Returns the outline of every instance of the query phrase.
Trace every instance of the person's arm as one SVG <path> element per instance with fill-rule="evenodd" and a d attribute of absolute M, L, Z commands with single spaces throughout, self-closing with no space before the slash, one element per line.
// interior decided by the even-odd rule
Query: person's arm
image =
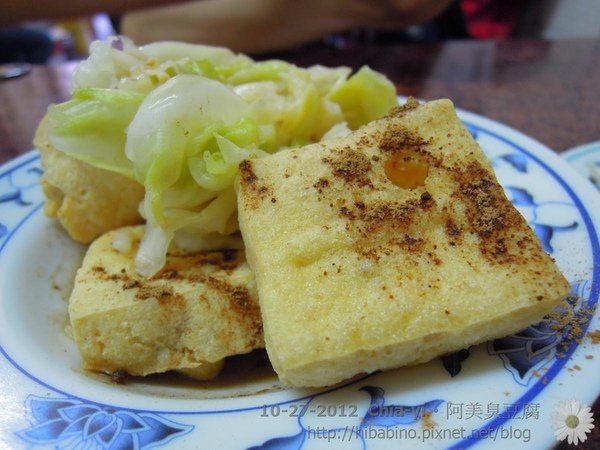
<path fill-rule="evenodd" d="M 114 14 L 123 13 L 130 10 L 145 8 L 172 3 L 183 0 L 70 0 L 50 1 L 28 0 L 3 0 L 0 4 L 0 26 L 3 26 L 20 22 L 32 20 L 51 19 L 59 19 L 83 16 L 92 14 L 98 12 L 104 12 Z"/>
<path fill-rule="evenodd" d="M 227 46 L 236 51 L 254 53 L 284 49 L 318 39 L 330 34 L 358 27 L 370 27 L 382 29 L 401 28 L 420 23 L 436 16 L 448 7 L 452 0 L 238 0 L 204 0 L 133 12 L 125 15 L 121 24 L 123 33 L 139 44 L 162 40 L 177 40 L 198 43 Z"/>

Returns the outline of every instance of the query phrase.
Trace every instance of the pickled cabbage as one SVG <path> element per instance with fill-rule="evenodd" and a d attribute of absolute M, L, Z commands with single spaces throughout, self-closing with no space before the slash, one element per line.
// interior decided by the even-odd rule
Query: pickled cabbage
<path fill-rule="evenodd" d="M 223 48 L 172 42 L 162 42 L 139 47 L 125 37 L 115 37 L 92 44 L 89 58 L 78 65 L 73 78 L 75 88 L 72 99 L 49 109 L 49 141 L 55 148 L 95 166 L 116 172 L 136 180 L 145 187 L 145 197 L 139 209 L 148 224 L 136 260 L 136 268 L 141 275 L 151 276 L 163 266 L 168 246 L 178 231 L 205 241 L 208 236 L 227 235 L 237 230 L 236 200 L 233 185 L 240 161 L 247 159 L 260 158 L 286 147 L 302 145 L 344 134 L 386 114 L 397 102 L 394 86 L 383 75 L 364 67 L 354 74 L 347 67 L 329 68 L 318 66 L 305 69 L 280 60 L 258 61 Z"/>

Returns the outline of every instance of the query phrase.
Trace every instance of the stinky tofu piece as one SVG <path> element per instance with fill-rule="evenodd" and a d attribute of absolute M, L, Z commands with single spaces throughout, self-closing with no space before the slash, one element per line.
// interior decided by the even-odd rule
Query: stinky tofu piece
<path fill-rule="evenodd" d="M 120 174 L 92 166 L 54 148 L 47 140 L 48 121 L 46 117 L 38 128 L 34 141 L 41 154 L 41 160 L 44 171 L 40 181 L 46 200 L 44 211 L 48 217 L 56 217 L 63 227 L 74 240 L 84 243 L 89 243 L 102 234 L 113 229 L 143 222 L 137 208 L 144 196 L 144 189 L 141 184 Z"/>
<path fill-rule="evenodd" d="M 69 314 L 74 338 L 85 364 L 85 368 L 97 372 L 112 373 L 124 371 L 131 375 L 145 375 L 175 370 L 197 378 L 208 378 L 217 374 L 225 357 L 245 353 L 264 347 L 261 321 L 253 275 L 245 261 L 243 251 L 229 250 L 206 252 L 186 252 L 175 247 L 170 248 L 164 268 L 151 278 L 143 278 L 134 271 L 132 263 L 145 227 L 137 226 L 112 231 L 105 234 L 92 243 L 76 276 L 74 288 L 69 301 Z"/>
<path fill-rule="evenodd" d="M 282 382 L 295 386 L 322 386 L 334 384 L 360 373 L 426 362 L 437 356 L 519 331 L 544 318 L 569 292 L 569 284 L 519 212 L 510 203 L 495 176 L 491 164 L 457 116 L 449 99 L 421 104 L 413 98 L 387 115 L 344 138 L 283 151 L 265 158 L 242 162 L 237 182 L 239 220 L 248 260 L 256 278 L 268 355 Z"/>

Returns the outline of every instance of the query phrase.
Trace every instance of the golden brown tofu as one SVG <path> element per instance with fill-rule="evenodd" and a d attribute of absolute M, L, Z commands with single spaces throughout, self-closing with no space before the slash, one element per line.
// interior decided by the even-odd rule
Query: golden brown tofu
<path fill-rule="evenodd" d="M 83 243 L 89 243 L 105 232 L 119 227 L 141 223 L 142 219 L 138 211 L 138 206 L 144 195 L 144 188 L 139 183 L 120 174 L 94 167 L 52 147 L 47 140 L 48 122 L 45 118 L 38 127 L 34 143 L 41 153 L 42 166 L 44 170 L 41 180 L 41 185 L 47 200 L 44 207 L 45 214 L 49 217 L 57 217 L 63 227 L 73 239 Z"/>
<path fill-rule="evenodd" d="M 219 372 L 224 357 L 245 353 L 264 346 L 260 314 L 256 298 L 254 277 L 245 261 L 243 251 L 231 250 L 190 253 L 171 247 L 164 268 L 152 278 L 144 279 L 132 269 L 133 259 L 143 232 L 143 225 L 112 231 L 102 236 L 91 245 L 77 274 L 74 288 L 69 301 L 69 314 L 75 341 L 88 370 L 109 373 L 124 371 L 134 376 L 176 370 L 198 378 L 209 378 Z"/>
<path fill-rule="evenodd" d="M 357 374 L 425 362 L 439 355 L 518 331 L 542 319 L 569 293 L 569 285 L 524 219 L 508 200 L 485 155 L 459 120 L 450 101 L 442 100 L 421 104 L 412 99 L 385 118 L 368 125 L 343 139 L 286 150 L 262 159 L 243 162 L 237 182 L 239 221 L 250 265 L 256 277 L 268 355 L 282 382 L 295 386 L 328 386 Z"/>

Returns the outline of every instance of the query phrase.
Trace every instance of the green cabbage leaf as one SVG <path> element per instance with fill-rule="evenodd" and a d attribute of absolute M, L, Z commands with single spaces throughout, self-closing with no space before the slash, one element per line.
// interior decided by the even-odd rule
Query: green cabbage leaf
<path fill-rule="evenodd" d="M 79 64 L 74 73 L 75 89 L 71 100 L 51 107 L 48 112 L 50 143 L 57 149 L 94 166 L 116 172 L 138 181 L 145 189 L 145 196 L 139 210 L 147 222 L 146 231 L 136 258 L 136 268 L 140 274 L 151 276 L 163 266 L 168 245 L 178 233 L 185 233 L 188 243 L 193 236 L 204 242 L 207 236 L 227 235 L 237 230 L 237 205 L 233 186 L 240 161 L 263 157 L 287 147 L 298 146 L 342 135 L 386 114 L 397 102 L 395 88 L 383 75 L 365 67 L 354 73 L 347 67 L 330 68 L 315 66 L 305 69 L 280 60 L 256 61 L 223 48 L 164 41 L 139 48 L 125 37 L 115 37 L 103 42 L 92 43 L 90 57 Z"/>

